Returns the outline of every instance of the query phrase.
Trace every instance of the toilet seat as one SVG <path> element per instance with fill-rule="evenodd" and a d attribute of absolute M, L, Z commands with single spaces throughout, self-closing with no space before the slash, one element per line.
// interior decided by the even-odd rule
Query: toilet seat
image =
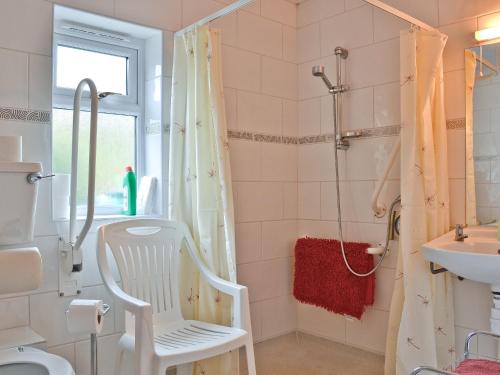
<path fill-rule="evenodd" d="M 75 375 L 72 367 L 66 359 L 57 356 L 34 348 L 24 347 L 17 348 L 13 348 L 2 350 L 0 350 L 0 373 L 1 371 L 1 367 L 7 365 L 35 364 L 43 367 L 47 370 L 49 375 Z"/>

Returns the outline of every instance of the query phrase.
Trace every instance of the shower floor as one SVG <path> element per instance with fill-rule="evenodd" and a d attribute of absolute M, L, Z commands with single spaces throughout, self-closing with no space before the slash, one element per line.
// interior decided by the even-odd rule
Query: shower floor
<path fill-rule="evenodd" d="M 384 371 L 384 357 L 378 355 L 309 335 L 299 333 L 297 334 L 290 334 L 256 344 L 255 351 L 258 375 L 357 375 L 382 375 Z M 240 375 L 247 375 L 246 362 L 243 353 L 241 361 L 242 367 Z"/>

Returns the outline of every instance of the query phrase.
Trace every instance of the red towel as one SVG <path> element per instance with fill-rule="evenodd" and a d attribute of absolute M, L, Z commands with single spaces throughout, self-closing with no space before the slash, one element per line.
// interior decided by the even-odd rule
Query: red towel
<path fill-rule="evenodd" d="M 375 276 L 358 277 L 349 272 L 343 260 L 339 241 L 334 240 L 311 238 L 301 238 L 296 242 L 295 251 L 294 296 L 298 301 L 314 305 L 335 313 L 348 315 L 360 319 L 367 305 L 373 305 L 374 301 Z M 365 253 L 370 244 L 360 243 L 351 243 L 345 242 L 346 255 L 350 265 L 356 272 L 363 273 L 367 272 L 374 267 L 373 256 Z"/>
<path fill-rule="evenodd" d="M 456 368 L 455 373 L 462 375 L 496 375 L 500 374 L 500 362 L 493 361 L 489 360 L 477 359 L 472 360 L 465 360 Z"/>

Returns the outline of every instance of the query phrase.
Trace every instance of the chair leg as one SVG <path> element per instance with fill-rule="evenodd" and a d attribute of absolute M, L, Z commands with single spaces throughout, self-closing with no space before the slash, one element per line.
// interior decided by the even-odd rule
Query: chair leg
<path fill-rule="evenodd" d="M 254 347 L 252 342 L 248 342 L 245 346 L 247 362 L 248 371 L 248 375 L 256 375 L 256 368 L 254 351 Z"/>
<path fill-rule="evenodd" d="M 116 375 L 120 375 L 121 373 L 122 365 L 124 350 L 119 344 L 118 346 L 115 361 L 114 370 L 113 374 Z"/>
<path fill-rule="evenodd" d="M 192 375 L 193 373 L 193 364 L 191 363 L 187 363 L 189 364 L 178 365 L 176 371 L 177 369 L 177 375 Z"/>

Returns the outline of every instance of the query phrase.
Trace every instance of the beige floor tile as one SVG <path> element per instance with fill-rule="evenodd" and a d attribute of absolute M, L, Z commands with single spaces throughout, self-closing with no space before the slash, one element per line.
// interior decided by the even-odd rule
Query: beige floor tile
<path fill-rule="evenodd" d="M 258 375 L 360 375 L 383 375 L 384 361 L 383 357 L 344 345 L 301 333 L 283 336 L 257 344 L 255 348 Z M 241 360 L 242 371 L 239 375 L 247 375 L 246 366 L 246 358 L 242 351 Z"/>

